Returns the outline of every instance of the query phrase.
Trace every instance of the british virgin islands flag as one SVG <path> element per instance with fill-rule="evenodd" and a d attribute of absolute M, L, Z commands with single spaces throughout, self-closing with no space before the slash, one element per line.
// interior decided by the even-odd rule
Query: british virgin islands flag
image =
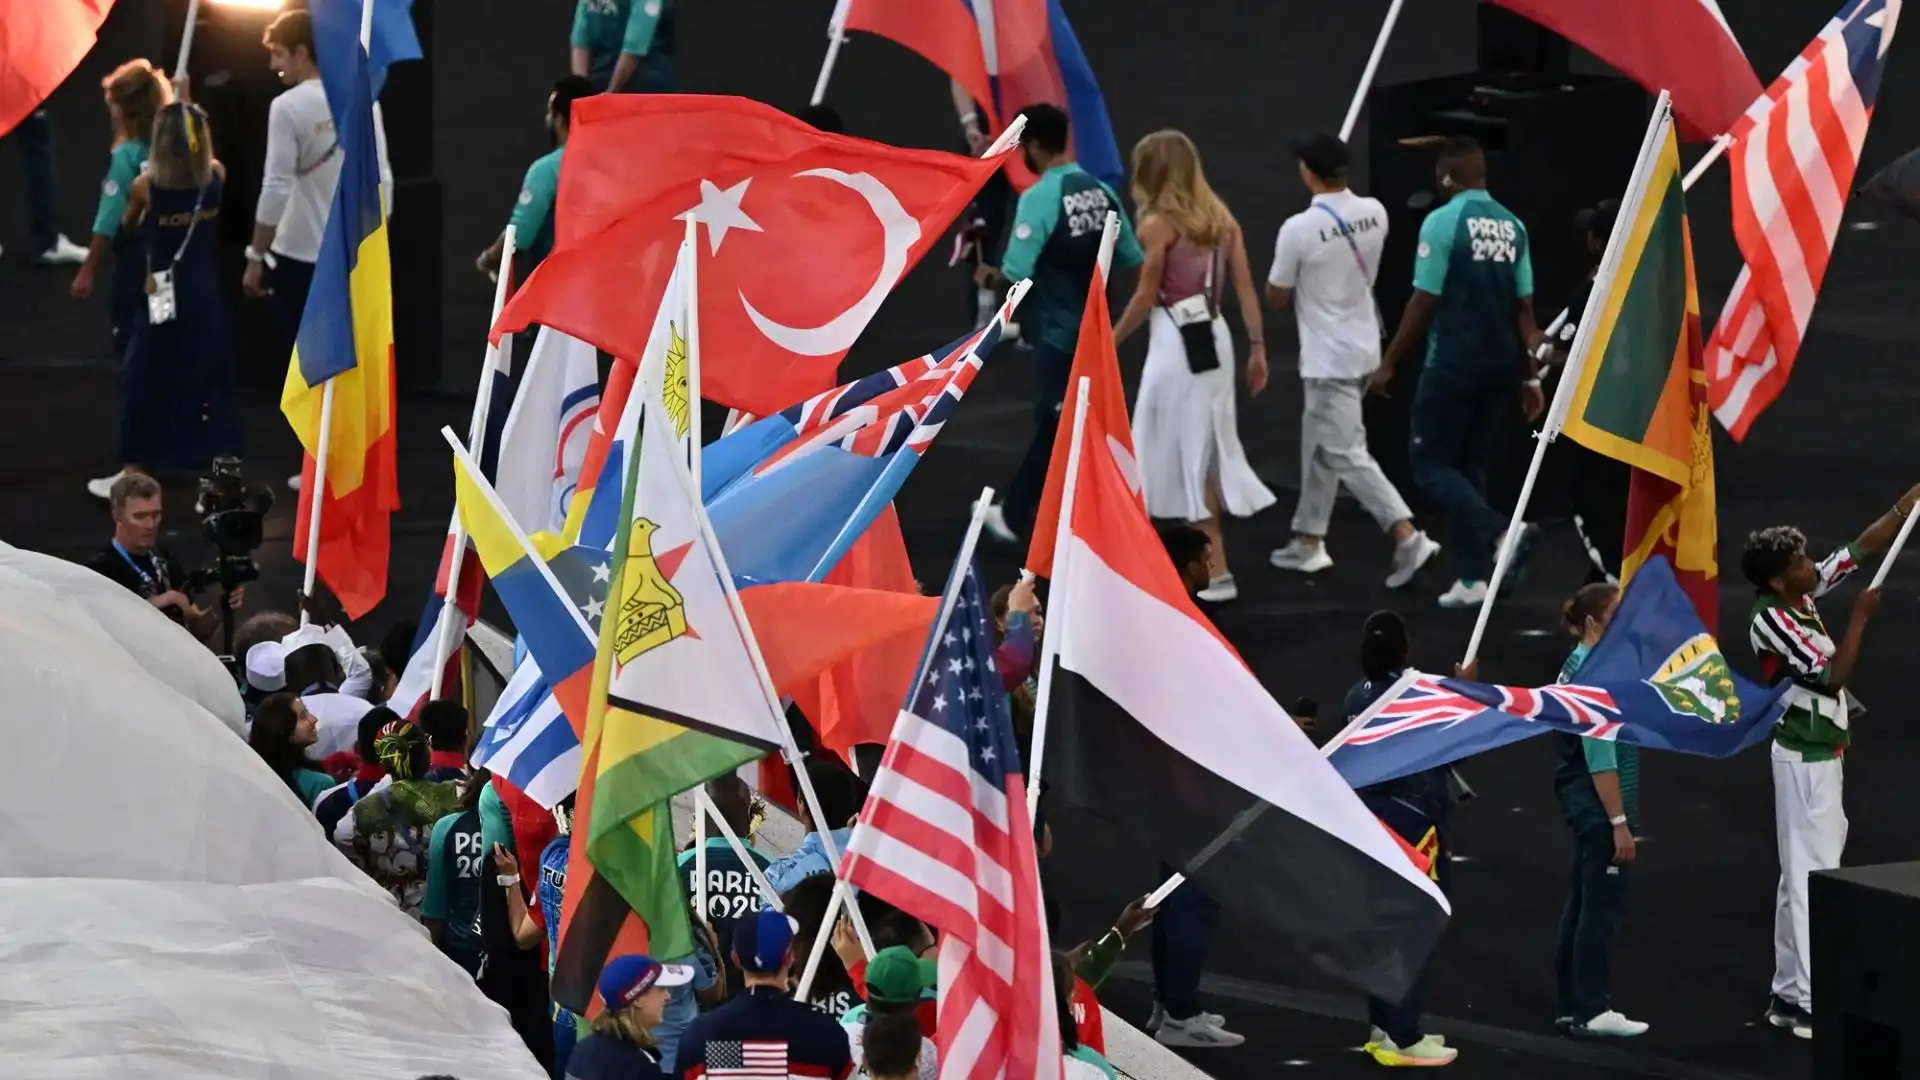
<path fill-rule="evenodd" d="M 304 447 L 302 485 L 293 548 L 297 560 L 317 559 L 317 576 L 337 596 L 349 618 L 360 618 L 384 597 L 389 566 L 389 516 L 399 505 L 396 475 L 391 263 L 381 191 L 368 52 L 360 43 L 361 0 L 310 0 L 314 47 L 342 158 L 341 171 L 282 396 L 282 410 Z M 316 481 L 330 385 L 332 426 L 325 440 L 326 470 L 324 491 Z M 322 514 L 317 551 L 307 551 L 311 514 Z"/>

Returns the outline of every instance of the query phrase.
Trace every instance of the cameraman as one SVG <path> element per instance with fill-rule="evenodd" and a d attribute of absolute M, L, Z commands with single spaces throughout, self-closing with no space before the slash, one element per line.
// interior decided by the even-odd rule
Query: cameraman
<path fill-rule="evenodd" d="M 217 612 L 197 607 L 181 589 L 189 576 L 175 559 L 157 544 L 162 517 L 162 492 L 159 483 L 147 474 L 129 473 L 119 478 L 111 488 L 109 500 L 115 528 L 113 541 L 87 564 L 91 569 L 136 593 L 204 641 L 220 630 L 221 621 Z M 235 589 L 228 597 L 229 606 L 238 609 L 244 600 L 244 587 Z"/>

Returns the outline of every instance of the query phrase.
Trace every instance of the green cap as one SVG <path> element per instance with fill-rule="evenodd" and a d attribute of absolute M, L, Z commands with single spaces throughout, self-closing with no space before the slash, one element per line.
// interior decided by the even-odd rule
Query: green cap
<path fill-rule="evenodd" d="M 922 960 L 905 946 L 892 946 L 878 951 L 868 963 L 865 976 L 868 1002 L 889 1005 L 911 1005 L 922 1001 L 924 991 L 935 987 L 937 979 L 937 965 L 934 961 Z"/>

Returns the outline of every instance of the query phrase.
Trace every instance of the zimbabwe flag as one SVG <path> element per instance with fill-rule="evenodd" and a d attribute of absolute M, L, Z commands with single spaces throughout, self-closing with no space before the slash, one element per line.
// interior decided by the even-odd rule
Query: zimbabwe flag
<path fill-rule="evenodd" d="M 1604 263 L 1570 360 L 1568 377 L 1574 380 L 1564 432 L 1583 445 L 1633 466 L 1623 550 L 1623 577 L 1628 579 L 1653 555 L 1666 555 L 1704 624 L 1713 632 L 1717 623 L 1717 524 L 1712 447 L 1698 300 L 1679 153 L 1670 111 L 1662 109 L 1624 199 L 1609 246 L 1611 274 Z"/>

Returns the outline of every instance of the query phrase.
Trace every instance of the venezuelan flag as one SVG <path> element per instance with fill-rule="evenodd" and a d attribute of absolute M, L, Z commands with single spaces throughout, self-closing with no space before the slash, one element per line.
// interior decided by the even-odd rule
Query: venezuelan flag
<path fill-rule="evenodd" d="M 1632 466 L 1622 576 L 1628 579 L 1653 556 L 1665 555 L 1710 632 L 1717 623 L 1717 520 L 1714 465 L 1698 297 L 1678 146 L 1671 115 L 1666 115 L 1622 202 L 1611 246 L 1619 250 L 1615 274 L 1599 285 L 1585 321 L 1593 327 L 1576 374 L 1564 433 L 1587 447 Z"/>
<path fill-rule="evenodd" d="M 359 41 L 360 4 L 354 0 L 311 0 L 314 47 L 343 159 L 340 175 L 282 397 L 282 410 L 305 449 L 294 555 L 299 560 L 317 559 L 317 576 L 335 593 L 349 617 L 360 618 L 385 596 L 389 558 L 389 515 L 399 508 L 396 466 L 392 275 L 378 164 L 368 52 Z M 333 388 L 325 490 L 316 482 L 328 384 Z M 317 553 L 307 551 L 310 516 L 318 509 L 322 516 Z"/>

